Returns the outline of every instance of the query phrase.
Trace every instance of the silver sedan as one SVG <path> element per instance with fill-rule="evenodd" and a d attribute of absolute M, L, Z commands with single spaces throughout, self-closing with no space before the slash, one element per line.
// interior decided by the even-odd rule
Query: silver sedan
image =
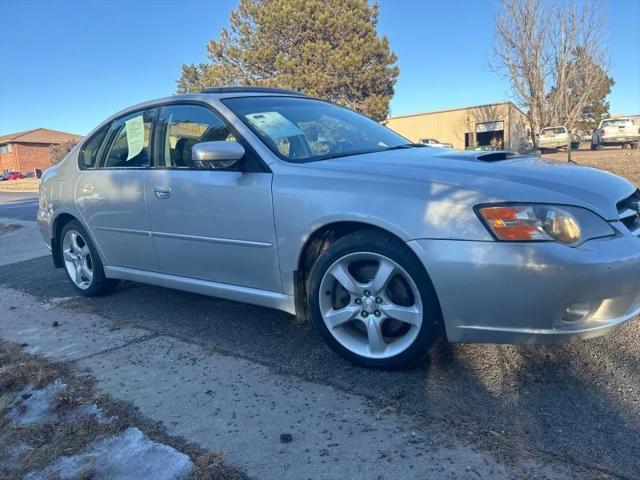
<path fill-rule="evenodd" d="M 542 343 L 588 338 L 608 332 L 640 312 L 640 191 L 627 180 L 602 171 L 503 152 L 481 153 L 425 148 L 348 109 L 290 91 L 259 88 L 219 88 L 142 103 L 121 112 L 99 125 L 59 164 L 46 171 L 41 184 L 38 219 L 45 242 L 51 249 L 55 266 L 64 268 L 74 287 L 85 296 L 108 293 L 121 278 L 275 308 L 312 320 L 332 349 L 360 366 L 400 368 L 421 359 L 439 334 L 454 342 Z"/>

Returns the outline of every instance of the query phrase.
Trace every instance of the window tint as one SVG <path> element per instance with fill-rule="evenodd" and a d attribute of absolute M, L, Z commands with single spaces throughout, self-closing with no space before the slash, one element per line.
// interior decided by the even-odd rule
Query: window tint
<path fill-rule="evenodd" d="M 104 168 L 133 168 L 148 167 L 150 164 L 150 156 L 149 147 L 151 140 L 151 136 L 153 120 L 155 109 L 151 109 L 134 113 L 114 121 L 111 125 L 108 136 L 110 142 L 105 157 Z"/>
<path fill-rule="evenodd" d="M 108 126 L 105 126 L 85 142 L 81 148 L 79 155 L 79 165 L 81 169 L 94 168 L 97 166 L 100 148 L 108 130 Z"/>
<path fill-rule="evenodd" d="M 160 160 L 159 166 L 179 168 L 211 169 L 209 162 L 195 161 L 192 157 L 192 147 L 200 142 L 219 141 L 239 141 L 222 120 L 209 109 L 198 105 L 176 105 L 162 108 L 160 117 L 159 126 L 164 144 L 164 158 Z"/>

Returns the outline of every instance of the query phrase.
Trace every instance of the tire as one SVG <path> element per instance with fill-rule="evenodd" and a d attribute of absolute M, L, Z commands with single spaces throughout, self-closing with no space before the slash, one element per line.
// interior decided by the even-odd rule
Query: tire
<path fill-rule="evenodd" d="M 64 263 L 64 269 L 71 284 L 81 295 L 89 297 L 104 295 L 112 291 L 117 283 L 117 280 L 108 279 L 105 277 L 103 265 L 93 242 L 84 227 L 76 219 L 65 224 L 60 234 L 59 248 L 61 257 Z"/>
<path fill-rule="evenodd" d="M 593 151 L 597 150 L 597 146 L 595 144 L 591 144 L 590 150 L 591 149 Z"/>
<path fill-rule="evenodd" d="M 411 250 L 401 241 L 391 236 L 375 230 L 361 230 L 346 235 L 337 240 L 322 252 L 311 269 L 307 282 L 307 302 L 312 320 L 322 337 L 337 354 L 353 363 L 364 367 L 386 369 L 398 369 L 408 367 L 424 359 L 433 343 L 442 332 L 442 316 L 437 296 L 429 276 Z M 351 282 L 350 290 L 342 286 Z M 404 317 L 400 321 L 393 316 Z M 342 276 L 346 268 L 347 276 Z M 393 272 L 387 276 L 383 272 Z"/>
<path fill-rule="evenodd" d="M 630 145 L 631 149 L 637 150 L 638 148 L 638 143 L 636 142 L 637 143 L 633 143 Z"/>

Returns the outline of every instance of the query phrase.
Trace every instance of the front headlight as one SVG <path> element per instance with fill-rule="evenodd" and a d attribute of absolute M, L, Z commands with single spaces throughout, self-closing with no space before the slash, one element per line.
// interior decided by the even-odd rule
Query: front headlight
<path fill-rule="evenodd" d="M 559 206 L 539 204 L 522 205 L 518 204 L 479 205 L 476 210 L 485 225 L 497 240 L 521 242 L 526 241 L 554 241 L 568 245 L 576 246 L 590 239 L 615 235 L 615 230 L 603 219 L 594 213 L 584 208 L 568 206 Z"/>

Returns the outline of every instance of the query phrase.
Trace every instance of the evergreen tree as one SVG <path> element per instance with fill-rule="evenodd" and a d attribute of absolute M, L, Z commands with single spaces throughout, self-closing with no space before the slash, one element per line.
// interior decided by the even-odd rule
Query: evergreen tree
<path fill-rule="evenodd" d="M 231 12 L 230 27 L 222 30 L 219 39 L 210 41 L 207 47 L 210 63 L 183 65 L 177 89 L 179 93 L 198 91 L 207 86 L 240 85 L 272 86 L 299 90 L 310 95 L 343 104 L 377 120 L 383 120 L 389 114 L 389 104 L 394 92 L 393 88 L 399 72 L 396 62 L 396 57 L 390 49 L 388 39 L 377 35 L 378 4 L 371 5 L 365 0 L 240 0 L 237 9 Z"/>

